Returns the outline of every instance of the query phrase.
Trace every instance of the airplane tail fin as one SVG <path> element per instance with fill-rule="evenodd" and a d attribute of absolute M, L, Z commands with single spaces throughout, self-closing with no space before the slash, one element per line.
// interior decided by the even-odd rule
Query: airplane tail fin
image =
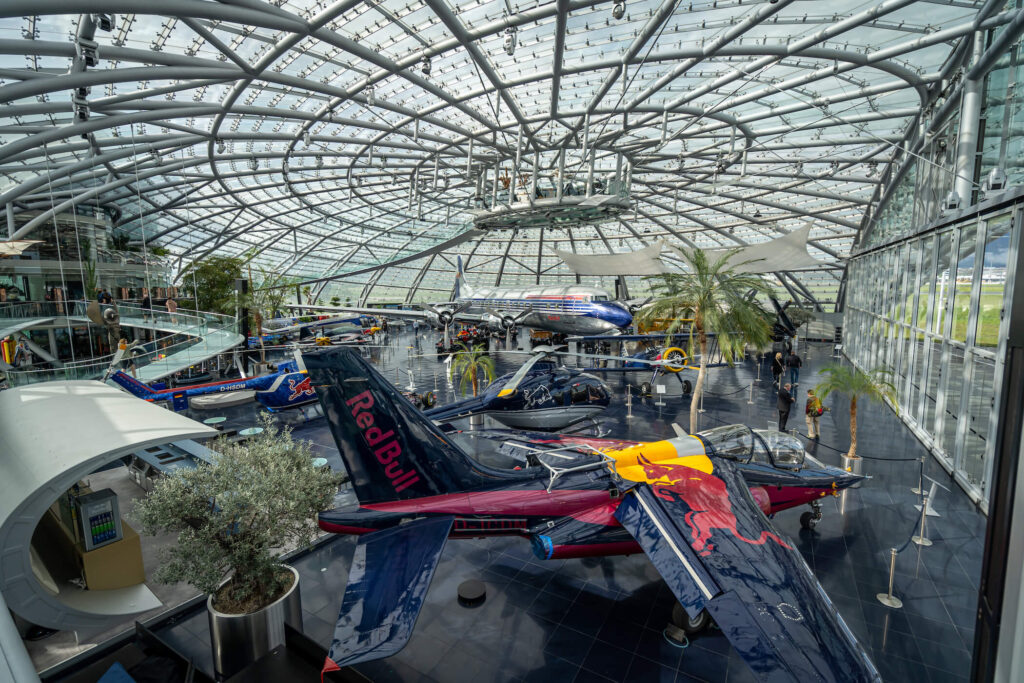
<path fill-rule="evenodd" d="M 155 392 L 150 386 L 126 373 L 123 371 L 119 370 L 110 375 L 110 379 L 129 392 L 137 397 L 145 399 L 152 398 Z"/>
<path fill-rule="evenodd" d="M 479 469 L 469 457 L 413 405 L 366 360 L 348 348 L 333 348 L 303 354 L 303 359 L 360 503 L 365 504 L 408 499 L 465 491 L 487 483 L 492 477 Z"/>
<path fill-rule="evenodd" d="M 460 254 L 457 258 L 457 270 L 454 293 L 456 301 L 463 298 L 471 298 L 473 294 L 473 290 L 466 280 L 462 258 Z"/>

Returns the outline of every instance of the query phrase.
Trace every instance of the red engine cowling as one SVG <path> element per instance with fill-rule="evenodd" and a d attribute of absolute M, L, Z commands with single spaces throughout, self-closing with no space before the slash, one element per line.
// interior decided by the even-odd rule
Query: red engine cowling
<path fill-rule="evenodd" d="M 766 515 L 770 515 L 772 506 L 770 497 L 767 490 L 761 486 L 750 487 L 751 495 L 762 511 Z"/>

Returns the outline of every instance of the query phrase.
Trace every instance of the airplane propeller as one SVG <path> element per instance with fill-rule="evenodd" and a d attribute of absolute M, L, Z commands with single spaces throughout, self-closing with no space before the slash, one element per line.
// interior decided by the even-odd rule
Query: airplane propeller
<path fill-rule="evenodd" d="M 532 311 L 532 307 L 527 307 L 525 310 L 515 315 L 506 314 L 502 314 L 492 309 L 487 309 L 488 314 L 498 321 L 505 333 L 506 337 L 506 348 L 511 348 L 511 331 L 527 317 Z"/>
<path fill-rule="evenodd" d="M 655 297 L 649 296 L 644 299 L 639 301 L 627 303 L 627 308 L 632 316 L 634 315 L 647 305 L 654 300 Z"/>
<path fill-rule="evenodd" d="M 456 315 L 468 306 L 467 302 L 458 305 L 453 308 L 439 308 L 433 305 L 423 305 L 421 308 L 434 316 L 438 325 L 442 326 L 443 332 L 444 346 L 447 350 L 451 346 L 450 339 L 450 329 Z"/>

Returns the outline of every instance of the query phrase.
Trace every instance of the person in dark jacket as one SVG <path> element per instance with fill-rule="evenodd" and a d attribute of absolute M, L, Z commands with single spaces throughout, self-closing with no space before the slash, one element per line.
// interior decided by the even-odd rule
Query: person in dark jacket
<path fill-rule="evenodd" d="M 779 414 L 779 431 L 785 432 L 787 423 L 792 405 L 795 400 L 790 391 L 793 385 L 786 383 L 778 392 L 777 406 Z"/>
<path fill-rule="evenodd" d="M 785 367 L 785 362 L 781 352 L 775 354 L 772 363 L 773 387 L 780 388 L 780 379 Z"/>
<path fill-rule="evenodd" d="M 145 290 L 144 296 L 141 302 L 142 314 L 144 320 L 148 320 L 150 315 L 152 311 L 152 300 L 148 291 L 149 290 Z"/>
<path fill-rule="evenodd" d="M 788 357 L 786 363 L 790 373 L 790 381 L 792 385 L 796 386 L 798 383 L 799 376 L 802 365 L 802 360 L 795 352 L 791 352 Z"/>

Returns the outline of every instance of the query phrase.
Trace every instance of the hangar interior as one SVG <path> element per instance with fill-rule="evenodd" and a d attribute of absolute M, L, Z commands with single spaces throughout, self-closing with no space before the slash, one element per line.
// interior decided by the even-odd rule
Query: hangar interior
<path fill-rule="evenodd" d="M 258 440 L 264 414 L 310 443 L 319 465 L 345 479 L 336 502 L 359 506 L 358 477 L 329 417 L 267 404 L 173 405 L 169 395 L 129 394 L 97 383 L 124 361 L 110 325 L 119 326 L 140 391 L 224 380 L 241 364 L 243 381 L 291 358 L 309 316 L 356 312 L 363 358 L 422 407 L 455 403 L 468 393 L 442 359 L 456 318 L 475 305 L 495 329 L 483 342 L 499 376 L 517 372 L 533 345 L 568 342 L 568 369 L 620 367 L 600 352 L 627 355 L 624 342 L 566 340 L 552 324 L 619 306 L 633 325 L 665 291 L 665 274 L 692 273 L 694 254 L 731 255 L 739 273 L 761 279 L 756 301 L 805 313 L 786 337 L 801 357 L 791 429 L 811 460 L 871 476 L 819 504 L 809 529 L 795 509 L 766 515 L 799 552 L 841 622 L 885 681 L 1024 680 L 1024 509 L 1016 497 L 1024 414 L 1024 289 L 1015 289 L 1024 206 L 1023 0 L 470 0 L 183 0 L 165 5 L 134 0 L 5 0 L 0 9 L 0 334 L 0 455 L 5 491 L 0 524 L 2 587 L 0 679 L 95 682 L 131 647 L 137 660 L 155 650 L 210 679 L 227 680 L 202 591 L 151 579 L 177 535 L 141 534 L 138 506 L 174 468 L 143 465 L 158 447 L 185 463 L 215 463 L 218 433 L 240 444 Z M 771 671 L 755 666 L 722 626 L 681 641 L 670 636 L 678 594 L 644 553 L 539 561 L 522 539 L 493 537 L 446 544 L 407 648 L 341 668 L 324 680 L 762 680 Z M 770 344 L 712 363 L 700 399 L 692 398 L 698 375 L 667 370 L 648 382 L 628 372 L 602 374 L 605 409 L 584 426 L 595 440 L 658 441 L 736 423 L 775 431 L 778 418 Z M 313 680 L 337 643 L 338 611 L 364 547 L 356 536 L 322 531 L 313 543 L 285 555 L 300 576 L 299 634 L 232 680 Z M 74 551 L 83 578 L 63 576 L 69 562 L 38 551 L 57 527 L 77 524 L 63 498 L 72 490 L 113 492 L 116 543 L 133 542 L 141 579 L 101 598 L 85 577 L 91 548 Z M 834 365 L 867 375 L 884 368 L 884 401 L 860 403 L 859 460 L 851 463 L 857 402 L 836 391 L 814 439 L 801 419 L 805 389 L 822 386 Z M 460 604 L 455 593 L 471 580 L 483 581 L 488 596 L 479 608 Z M 814 645 L 800 644 L 809 664 L 786 669 L 792 680 L 818 666 Z M 508 423 L 476 416 L 453 422 L 464 432 Z M 541 316 L 530 297 L 562 302 Z M 885 592 L 902 595 L 902 609 L 878 601 Z M 872 680 L 833 670 L 831 680 Z"/>

